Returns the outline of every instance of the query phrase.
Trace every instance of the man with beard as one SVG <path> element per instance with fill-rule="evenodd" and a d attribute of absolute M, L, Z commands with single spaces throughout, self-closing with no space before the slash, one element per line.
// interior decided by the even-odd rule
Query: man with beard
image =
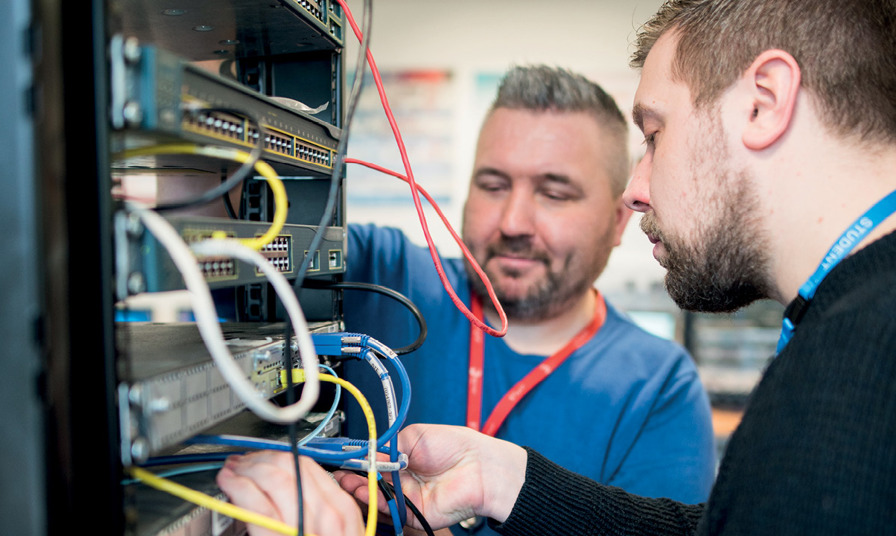
<path fill-rule="evenodd" d="M 641 497 L 592 481 L 552 463 L 536 451 L 453 426 L 412 425 L 400 433 L 400 449 L 409 455 L 408 475 L 402 477 L 403 490 L 433 527 L 445 526 L 473 513 L 487 517 L 499 533 L 510 535 L 633 534 L 842 535 L 894 534 L 896 523 L 896 245 L 896 3 L 887 0 L 669 0 L 639 32 L 633 65 L 642 70 L 633 115 L 648 147 L 624 195 L 627 205 L 645 214 L 643 226 L 654 245 L 653 255 L 668 269 L 668 290 L 680 306 L 705 311 L 729 311 L 764 296 L 787 304 L 777 353 L 754 392 L 738 429 L 731 437 L 708 502 L 699 505 Z M 356 475 L 340 474 L 340 485 L 360 499 L 366 497 Z"/>
<path fill-rule="evenodd" d="M 560 465 L 594 479 L 652 497 L 670 497 L 693 502 L 705 500 L 715 474 L 715 456 L 708 400 L 690 356 L 677 344 L 646 333 L 613 307 L 594 287 L 631 214 L 620 199 L 631 170 L 627 147 L 627 122 L 613 100 L 600 87 L 577 74 L 547 66 L 516 67 L 507 73 L 480 132 L 463 220 L 463 240 L 490 280 L 510 322 L 505 338 L 482 337 L 453 304 L 438 279 L 428 250 L 412 244 L 397 229 L 350 225 L 346 280 L 380 284 L 405 294 L 423 311 L 430 333 L 421 348 L 403 357 L 413 392 L 407 423 L 465 424 L 514 443 L 532 446 Z M 388 298 L 350 290 L 344 304 L 346 328 L 394 346 L 406 345 L 415 338 L 419 329 L 410 314 Z M 442 259 L 445 271 L 461 299 L 495 328 L 501 324 L 481 281 L 461 259 Z M 380 381 L 365 362 L 348 362 L 346 374 L 376 406 L 380 431 L 387 429 Z M 366 438 L 365 420 L 356 405 L 348 404 L 348 436 Z M 490 533 L 481 520 L 472 520 L 457 532 Z M 546 365 L 553 369 L 544 378 L 532 378 Z M 523 397 L 512 395 L 521 386 L 533 387 Z"/>
<path fill-rule="evenodd" d="M 896 232 L 896 3 L 885 0 L 671 0 L 640 30 L 633 65 L 642 71 L 632 116 L 644 135 L 647 149 L 623 197 L 630 208 L 643 213 L 642 227 L 654 245 L 653 255 L 667 270 L 667 291 L 681 307 L 701 311 L 732 311 L 764 296 L 787 304 L 777 353 L 753 394 L 739 427 L 731 437 L 709 500 L 703 505 L 640 497 L 591 481 L 553 464 L 536 451 L 453 427 L 416 425 L 403 430 L 399 445 L 409 454 L 411 478 L 402 478 L 408 498 L 428 506 L 422 512 L 431 525 L 442 526 L 468 511 L 488 517 L 501 534 L 783 534 L 842 535 L 894 534 L 896 525 Z M 342 474 L 343 488 L 356 491 L 356 478 Z"/>

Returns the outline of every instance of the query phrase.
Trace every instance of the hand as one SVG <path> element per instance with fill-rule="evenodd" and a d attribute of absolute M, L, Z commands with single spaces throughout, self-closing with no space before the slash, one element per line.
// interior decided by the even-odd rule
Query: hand
<path fill-rule="evenodd" d="M 465 427 L 455 426 L 414 424 L 409 426 L 399 433 L 399 449 L 410 457 L 408 468 L 401 476 L 402 491 L 419 509 L 433 529 L 449 526 L 475 515 L 481 515 L 503 522 L 510 513 L 524 481 L 527 458 L 525 450 L 516 445 L 481 434 Z M 366 502 L 368 498 L 366 480 L 353 473 L 336 472 L 338 483 L 360 500 Z M 410 512 L 407 523 L 414 528 L 422 527 Z"/>
<path fill-rule="evenodd" d="M 293 458 L 290 452 L 261 451 L 245 455 L 229 457 L 217 477 L 217 484 L 236 506 L 282 521 L 291 526 L 297 526 L 297 493 Z M 303 495 L 304 532 L 318 535 L 360 536 L 364 534 L 361 512 L 355 500 L 339 487 L 333 477 L 313 461 L 300 456 L 300 466 Z M 249 531 L 252 536 L 280 536 L 277 532 L 250 524 Z"/>

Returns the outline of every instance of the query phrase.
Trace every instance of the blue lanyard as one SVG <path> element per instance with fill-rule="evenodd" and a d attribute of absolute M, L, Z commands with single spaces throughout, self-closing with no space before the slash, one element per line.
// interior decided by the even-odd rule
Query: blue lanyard
<path fill-rule="evenodd" d="M 896 191 L 894 191 L 879 201 L 853 223 L 832 246 L 815 271 L 799 289 L 798 295 L 785 311 L 781 333 L 777 347 L 777 353 L 780 353 L 792 337 L 798 323 L 805 312 L 819 285 L 828 274 L 842 259 L 846 257 L 861 240 L 882 221 L 886 219 L 896 211 Z"/>

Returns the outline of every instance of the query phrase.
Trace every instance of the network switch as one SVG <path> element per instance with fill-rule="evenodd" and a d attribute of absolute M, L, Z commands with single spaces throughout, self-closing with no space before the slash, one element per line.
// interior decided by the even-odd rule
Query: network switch
<path fill-rule="evenodd" d="M 113 142 L 117 151 L 172 141 L 182 141 L 231 147 L 248 152 L 262 144 L 262 157 L 281 174 L 328 177 L 332 172 L 341 130 L 331 124 L 316 118 L 302 110 L 315 110 L 288 99 L 276 99 L 264 96 L 233 81 L 211 73 L 168 52 L 152 46 L 141 46 L 133 40 L 115 38 L 112 45 L 112 123 L 116 129 Z M 178 168 L 198 169 L 218 173 L 222 163 L 206 159 L 158 156 L 135 164 L 131 161 L 118 163 L 124 169 L 136 167 L 162 169 L 169 173 Z"/>
<path fill-rule="evenodd" d="M 118 246 L 118 294 L 121 299 L 136 293 L 178 290 L 185 288 L 182 277 L 164 247 L 148 232 L 144 230 L 125 215 L 121 215 L 116 221 L 116 238 Z M 215 234 L 230 238 L 251 239 L 262 236 L 269 227 L 270 223 L 205 217 L 172 217 L 167 218 L 187 244 L 210 238 Z M 294 277 L 310 246 L 317 228 L 310 225 L 286 224 L 273 241 L 263 246 L 260 252 L 274 267 L 288 279 Z M 265 282 L 266 278 L 258 268 L 224 256 L 197 258 L 199 266 L 209 285 L 213 289 Z M 313 261 L 308 270 L 308 276 L 327 276 L 344 273 L 345 232 L 343 227 L 329 227 L 325 231 L 319 248 L 310 253 Z"/>

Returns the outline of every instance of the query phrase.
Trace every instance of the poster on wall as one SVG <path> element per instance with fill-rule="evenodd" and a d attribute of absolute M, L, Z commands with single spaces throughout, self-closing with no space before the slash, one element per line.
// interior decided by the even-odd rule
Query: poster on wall
<path fill-rule="evenodd" d="M 448 204 L 452 199 L 454 170 L 455 93 L 454 78 L 448 70 L 397 70 L 381 72 L 387 99 L 407 152 L 407 157 L 416 182 L 425 188 L 439 204 Z M 348 150 L 348 157 L 372 163 L 405 174 L 405 169 L 396 139 L 370 73 L 365 76 L 365 86 L 358 103 L 350 130 Z M 390 207 L 406 207 L 412 204 L 410 189 L 406 182 L 353 163 L 347 170 L 347 203 L 356 210 Z"/>

